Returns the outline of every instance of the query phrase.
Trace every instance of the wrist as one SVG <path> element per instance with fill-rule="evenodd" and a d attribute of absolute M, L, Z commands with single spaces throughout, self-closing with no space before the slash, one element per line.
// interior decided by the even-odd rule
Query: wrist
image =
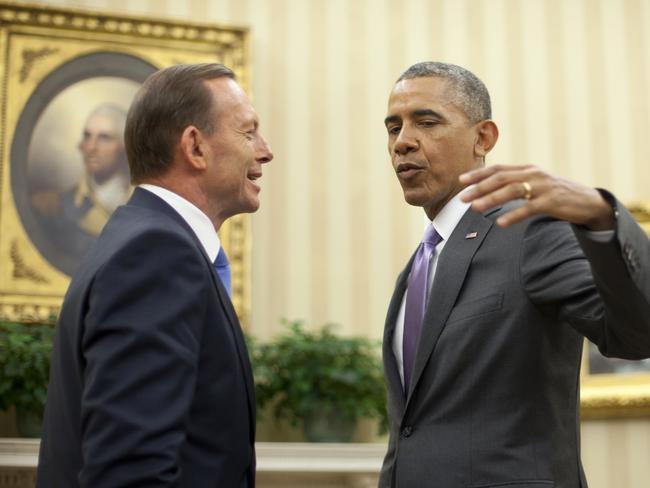
<path fill-rule="evenodd" d="M 616 215 L 615 202 L 610 202 L 605 193 L 599 189 L 594 189 L 594 196 L 593 215 L 582 225 L 586 228 L 592 231 L 601 231 L 614 230 L 616 223 Z"/>

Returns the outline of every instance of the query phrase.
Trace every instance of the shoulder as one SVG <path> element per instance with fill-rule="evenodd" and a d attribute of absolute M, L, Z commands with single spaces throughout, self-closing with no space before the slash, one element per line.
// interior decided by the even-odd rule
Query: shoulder
<path fill-rule="evenodd" d="M 168 215 L 151 209 L 135 207 L 119 207 L 107 223 L 92 250 L 85 259 L 77 274 L 80 280 L 125 280 L 124 286 L 128 286 L 137 275 L 141 279 L 146 275 L 151 275 L 151 279 L 172 279 L 180 282 L 183 278 L 204 280 L 209 270 L 207 259 L 196 237 L 180 223 Z"/>
<path fill-rule="evenodd" d="M 145 263 L 149 263 L 153 266 L 171 266 L 176 263 L 183 264 L 182 268 L 196 263 L 201 264 L 204 259 L 199 243 L 186 229 L 174 222 L 153 214 L 149 219 L 133 221 L 128 221 L 123 225 L 117 225 L 113 228 L 109 228 L 101 237 L 98 247 L 98 252 L 106 254 L 106 261 L 117 262 L 124 265 L 139 265 L 133 271 L 138 271 Z M 182 273 L 184 269 L 177 269 L 176 272 Z"/>
<path fill-rule="evenodd" d="M 141 310 L 168 310 L 187 307 L 193 309 L 195 313 L 202 313 L 212 286 L 210 265 L 199 247 L 186 233 L 171 226 L 160 226 L 148 221 L 138 229 L 113 238 L 111 244 L 104 243 L 97 246 L 84 271 L 86 275 L 82 279 L 91 298 L 90 308 L 97 310 L 114 310 L 128 316 L 130 304 Z"/>
<path fill-rule="evenodd" d="M 544 215 L 529 217 L 521 222 L 508 227 L 501 231 L 514 234 L 520 234 L 523 238 L 540 233 L 540 232 L 553 234 L 557 233 L 566 234 L 573 234 L 571 226 L 568 222 L 563 221 Z M 497 218 L 525 204 L 525 200 L 515 200 L 507 203 L 500 207 L 488 211 L 483 214 L 485 218 L 495 222 Z"/>
<path fill-rule="evenodd" d="M 513 201 L 499 208 L 484 213 L 482 217 L 492 222 L 492 226 L 484 243 L 498 255 L 508 254 L 509 258 L 518 261 L 522 267 L 527 267 L 532 263 L 548 262 L 557 259 L 572 259 L 582 254 L 576 237 L 570 224 L 545 215 L 531 217 L 505 228 L 497 226 L 495 221 L 502 215 L 522 205 L 524 201 Z"/>
<path fill-rule="evenodd" d="M 194 248 L 199 249 L 199 243 L 192 231 L 183 221 L 181 217 L 175 218 L 173 214 L 162 212 L 156 209 L 134 206 L 122 206 L 117 209 L 107 223 L 100 237 L 100 246 L 119 248 L 127 246 L 151 245 L 150 253 L 168 250 L 176 251 L 175 247 L 171 249 L 165 249 L 163 243 L 172 240 Z M 158 241 L 162 241 L 154 246 L 150 244 Z"/>

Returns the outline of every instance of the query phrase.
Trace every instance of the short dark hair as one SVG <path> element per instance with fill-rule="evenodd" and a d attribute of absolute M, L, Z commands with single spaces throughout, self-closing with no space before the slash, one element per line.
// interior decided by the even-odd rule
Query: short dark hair
<path fill-rule="evenodd" d="M 223 65 L 215 63 L 179 64 L 157 71 L 146 79 L 136 95 L 127 114 L 124 137 L 125 147 L 128 159 L 132 183 L 137 184 L 149 178 L 162 175 L 167 171 L 172 161 L 176 141 L 185 128 L 191 125 L 208 134 L 212 134 L 215 128 L 213 123 L 215 107 L 214 98 L 204 81 L 222 77 L 235 78 L 233 71 Z"/>
<path fill-rule="evenodd" d="M 474 123 L 491 118 L 491 105 L 489 93 L 483 82 L 478 77 L 468 70 L 457 65 L 439 62 L 421 62 L 411 66 L 399 77 L 396 83 L 404 80 L 422 77 L 439 77 L 447 80 L 453 90 L 452 101 L 463 111 L 470 121 Z"/>

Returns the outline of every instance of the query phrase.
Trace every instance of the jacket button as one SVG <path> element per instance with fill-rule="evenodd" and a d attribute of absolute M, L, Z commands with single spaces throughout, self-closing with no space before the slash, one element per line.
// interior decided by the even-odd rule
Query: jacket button
<path fill-rule="evenodd" d="M 401 436 L 404 438 L 407 438 L 411 436 L 413 430 L 411 426 L 407 426 L 403 428 L 401 432 Z"/>

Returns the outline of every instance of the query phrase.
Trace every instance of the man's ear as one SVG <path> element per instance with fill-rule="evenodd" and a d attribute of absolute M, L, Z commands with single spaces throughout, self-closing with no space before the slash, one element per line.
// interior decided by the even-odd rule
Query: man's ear
<path fill-rule="evenodd" d="M 497 141 L 499 133 L 496 124 L 491 120 L 483 120 L 476 125 L 477 135 L 474 147 L 474 152 L 476 157 L 485 157 L 495 145 Z"/>
<path fill-rule="evenodd" d="M 180 142 L 180 151 L 183 156 L 183 159 L 195 169 L 199 170 L 203 170 L 207 168 L 207 164 L 205 150 L 207 149 L 206 142 L 202 133 L 199 129 L 191 125 L 184 129 L 181 135 Z"/>

